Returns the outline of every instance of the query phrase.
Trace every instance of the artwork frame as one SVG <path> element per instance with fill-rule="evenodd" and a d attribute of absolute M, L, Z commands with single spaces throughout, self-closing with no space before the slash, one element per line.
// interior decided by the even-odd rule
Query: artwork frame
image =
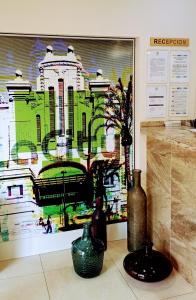
<path fill-rule="evenodd" d="M 131 38 L 47 35 L 0 34 L 0 66 L 0 112 L 1 116 L 0 147 L 1 158 L 0 165 L 0 187 L 1 193 L 0 204 L 1 242 L 50 233 L 56 233 L 60 230 L 69 230 L 81 228 L 84 222 L 89 220 L 94 207 L 96 178 L 100 169 L 106 173 L 113 168 L 114 177 L 106 175 L 103 186 L 106 193 L 104 200 L 106 202 L 104 207 L 108 212 L 108 224 L 126 222 L 126 186 L 123 182 L 123 189 L 119 188 L 118 193 L 114 194 L 115 180 L 124 182 L 123 159 L 123 151 L 120 145 L 120 133 L 111 127 L 106 139 L 106 130 L 104 126 L 105 118 L 98 118 L 90 128 L 89 124 L 92 119 L 92 107 L 100 106 L 103 111 L 103 99 L 112 83 L 113 87 L 118 84 L 118 77 L 123 77 L 123 86 L 127 87 L 130 74 L 133 79 L 134 88 L 135 59 L 135 40 Z M 131 168 L 134 169 L 135 157 L 135 130 L 133 121 L 132 125 Z M 94 162 L 95 169 L 92 180 L 89 181 L 87 169 Z M 80 207 L 76 223 L 73 211 L 79 202 L 83 202 Z M 101 134 L 88 140 L 89 132 L 96 131 L 96 126 Z M 132 99 L 133 113 L 134 117 L 134 89 L 133 87 Z M 122 193 L 124 201 L 119 202 Z M 71 180 L 76 180 L 72 186 Z M 67 173 L 71 174 L 68 179 Z M 72 206 L 72 211 L 68 208 Z"/>

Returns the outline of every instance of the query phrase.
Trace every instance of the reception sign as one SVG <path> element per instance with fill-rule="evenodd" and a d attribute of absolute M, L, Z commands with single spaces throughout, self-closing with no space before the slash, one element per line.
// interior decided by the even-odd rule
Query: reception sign
<path fill-rule="evenodd" d="M 187 38 L 163 38 L 157 37 L 159 38 L 153 37 L 151 37 L 150 40 L 150 46 L 155 46 L 177 47 L 188 47 L 189 45 L 189 39 Z"/>

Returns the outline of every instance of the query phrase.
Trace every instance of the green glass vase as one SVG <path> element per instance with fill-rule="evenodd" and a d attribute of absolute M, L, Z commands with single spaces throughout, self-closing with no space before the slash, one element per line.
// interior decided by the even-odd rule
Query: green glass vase
<path fill-rule="evenodd" d="M 79 238 L 73 241 L 71 250 L 74 269 L 76 273 L 80 276 L 84 278 L 91 278 L 99 275 L 101 271 L 103 266 L 104 252 L 104 243 L 100 240 L 93 238 L 92 234 L 91 233 L 91 223 L 86 223 L 85 225 L 84 223 L 83 233 L 82 237 Z"/>

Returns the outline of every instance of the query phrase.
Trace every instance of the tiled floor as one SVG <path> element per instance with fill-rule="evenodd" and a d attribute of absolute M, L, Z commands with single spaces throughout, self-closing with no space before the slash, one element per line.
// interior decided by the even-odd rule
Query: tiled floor
<path fill-rule="evenodd" d="M 81 278 L 74 272 L 72 262 L 70 250 L 60 251 L 18 259 L 0 262 L 0 300 L 44 300 L 48 299 L 55 300 L 77 300 L 75 299 L 86 300 L 154 300 L 160 299 L 179 300 L 196 300 L 196 290 L 181 277 L 177 272 L 173 271 L 171 275 L 166 279 L 158 283 L 143 283 L 135 280 L 126 274 L 122 265 L 124 257 L 127 253 L 125 240 L 108 242 L 108 249 L 105 253 L 103 270 L 98 277 L 90 279 L 85 279 Z"/>

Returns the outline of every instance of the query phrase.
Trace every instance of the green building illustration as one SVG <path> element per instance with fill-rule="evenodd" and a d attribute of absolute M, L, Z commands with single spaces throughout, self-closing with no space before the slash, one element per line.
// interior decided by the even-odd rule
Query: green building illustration
<path fill-rule="evenodd" d="M 124 169 L 119 167 L 121 158 L 121 148 L 119 140 L 119 134 L 113 130 L 106 132 L 103 108 L 111 82 L 103 77 L 102 70 L 98 69 L 96 74 L 87 74 L 80 60 L 75 54 L 73 46 L 69 46 L 66 55 L 54 55 L 52 46 L 47 46 L 45 58 L 38 64 L 39 72 L 36 89 L 32 87 L 31 83 L 23 78 L 22 73 L 18 68 L 15 73 L 15 79 L 7 82 L 6 86 L 10 100 L 2 109 L 9 111 L 9 121 L 6 134 L 7 142 L 7 161 L 1 162 L 0 178 L 3 178 L 2 189 L 5 198 L 0 202 L 1 214 L 2 240 L 8 240 L 11 232 L 15 232 L 16 224 L 21 224 L 22 228 L 29 224 L 35 232 L 41 232 L 40 226 L 43 222 L 39 220 L 52 218 L 53 228 L 45 232 L 56 232 L 61 226 L 64 230 L 75 229 L 91 215 L 96 192 L 98 179 L 101 177 L 105 206 L 110 212 L 109 222 L 126 220 L 126 192 L 123 188 Z M 29 216 L 22 221 L 12 221 L 13 210 L 22 203 L 28 203 L 28 210 L 18 212 Z M 110 167 L 119 170 L 110 176 L 106 176 Z M 7 199 L 11 199 L 12 211 L 8 211 Z M 27 182 L 27 186 L 22 186 Z"/>

